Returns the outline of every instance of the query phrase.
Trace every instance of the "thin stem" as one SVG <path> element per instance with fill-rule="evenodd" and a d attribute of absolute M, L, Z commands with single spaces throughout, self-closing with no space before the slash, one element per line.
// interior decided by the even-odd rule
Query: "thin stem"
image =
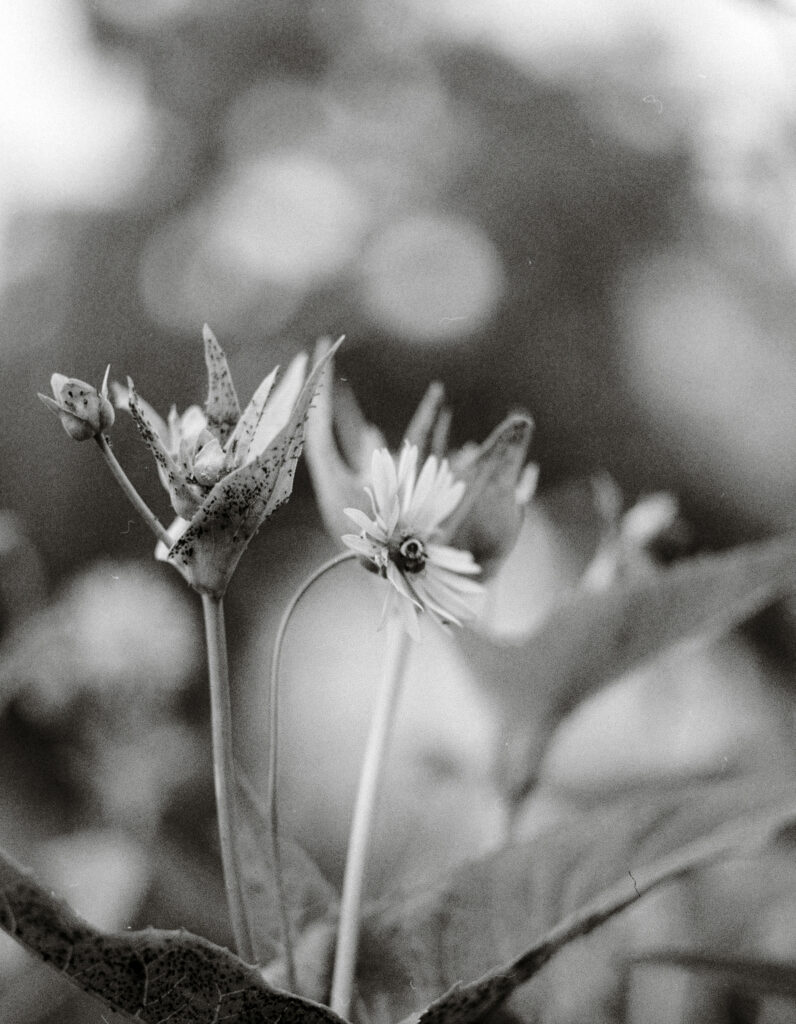
<path fill-rule="evenodd" d="M 118 483 L 138 513 L 157 538 L 170 548 L 173 542 L 166 530 L 138 493 L 113 453 L 106 437 L 102 433 L 95 434 L 95 439 L 110 470 Z"/>
<path fill-rule="evenodd" d="M 369 849 L 376 804 L 408 651 L 409 640 L 400 620 L 394 616 L 388 620 L 387 650 L 385 656 L 382 683 L 370 727 L 353 815 L 342 892 L 330 1005 L 333 1011 L 344 1017 L 348 1016 L 353 991 L 360 925 L 360 915 L 366 863 Z"/>
<path fill-rule="evenodd" d="M 303 582 L 286 607 L 279 625 L 275 641 L 272 659 L 270 685 L 270 705 L 268 803 L 270 837 L 274 878 L 278 901 L 287 975 L 287 983 L 289 991 L 296 991 L 296 967 L 278 835 L 279 831 L 277 788 L 278 750 L 278 703 L 281 657 L 285 634 L 293 614 L 299 602 L 312 585 L 335 566 L 356 557 L 354 553 L 349 551 L 334 556 L 317 569 Z"/>
<path fill-rule="evenodd" d="M 203 593 L 202 598 L 206 634 L 211 703 L 212 743 L 215 791 L 224 882 L 232 929 L 238 955 L 247 963 L 254 963 L 254 954 L 245 907 L 240 856 L 237 843 L 236 798 L 234 762 L 232 744 L 232 719 L 224 615 L 222 598 Z"/>

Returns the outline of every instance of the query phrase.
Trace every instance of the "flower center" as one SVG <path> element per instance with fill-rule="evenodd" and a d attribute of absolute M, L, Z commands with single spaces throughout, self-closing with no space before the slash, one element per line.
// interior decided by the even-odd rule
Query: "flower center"
<path fill-rule="evenodd" d="M 395 555 L 394 560 L 401 571 L 412 574 L 420 572 L 425 567 L 426 557 L 424 543 L 416 537 L 408 537 L 401 542 Z"/>

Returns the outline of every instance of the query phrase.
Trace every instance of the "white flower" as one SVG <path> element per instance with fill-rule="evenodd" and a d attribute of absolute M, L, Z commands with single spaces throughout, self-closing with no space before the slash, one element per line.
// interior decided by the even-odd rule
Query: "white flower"
<path fill-rule="evenodd" d="M 464 498 L 444 526 L 440 540 L 471 552 L 480 566 L 483 580 L 494 575 L 514 546 L 528 505 L 536 488 L 537 466 L 524 464 L 534 427 L 530 416 L 519 410 L 508 415 L 483 442 L 448 451 L 448 434 L 452 412 L 445 404 L 444 386 L 436 381 L 429 385 L 404 433 L 404 440 L 418 448 L 418 459 L 422 461 L 429 453 L 441 458 L 447 453 L 453 476 L 467 485 Z M 306 456 L 321 515 L 330 534 L 337 539 L 346 527 L 343 508 L 359 505 L 370 470 L 373 452 L 388 445 L 381 430 L 366 420 L 350 387 L 334 373 L 333 361 L 328 360 L 325 371 L 327 386 L 321 391 L 308 416 Z M 321 341 L 316 351 L 318 359 L 328 353 L 328 342 Z"/>
<path fill-rule="evenodd" d="M 430 455 L 417 475 L 418 448 L 406 443 L 397 464 L 386 448 L 376 450 L 372 455 L 370 487 L 366 488 L 374 518 L 355 508 L 345 509 L 346 514 L 360 529 L 362 533 L 343 535 L 342 541 L 359 555 L 366 567 L 376 572 L 391 584 L 383 616 L 395 611 L 402 616 L 405 627 L 412 638 L 419 639 L 418 611 L 427 611 L 440 622 L 459 624 L 476 616 L 476 601 L 483 592 L 482 586 L 472 578 L 481 572 L 471 553 L 439 543 L 442 526 L 464 498 L 466 483 L 455 480 L 447 461 Z"/>
<path fill-rule="evenodd" d="M 208 395 L 204 410 L 192 405 L 180 416 L 174 407 L 165 421 L 136 392 L 131 380 L 126 394 L 117 394 L 117 404 L 126 405 L 157 464 L 159 475 L 178 517 L 168 530 L 171 547 L 159 542 L 155 556 L 172 564 L 196 590 L 219 596 L 223 594 L 241 555 L 259 527 L 291 495 L 294 471 L 303 446 L 305 417 L 320 382 L 325 358 L 307 375 L 307 356 L 297 355 L 276 387 L 276 369 L 262 381 L 248 405 L 241 410 L 224 352 L 207 325 L 203 333 L 208 379 Z"/>

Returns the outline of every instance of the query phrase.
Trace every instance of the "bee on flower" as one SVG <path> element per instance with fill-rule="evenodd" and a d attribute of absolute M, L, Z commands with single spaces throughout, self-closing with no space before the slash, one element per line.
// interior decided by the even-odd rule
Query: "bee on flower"
<path fill-rule="evenodd" d="M 533 429 L 531 417 L 523 411 L 513 412 L 500 422 L 482 444 L 466 444 L 457 450 L 447 448 L 451 414 L 445 403 L 444 386 L 432 381 L 404 432 L 404 440 L 417 449 L 417 462 L 432 454 L 438 467 L 444 456 L 453 480 L 463 482 L 465 490 L 453 512 L 441 526 L 438 540 L 473 553 L 486 581 L 496 573 L 515 544 L 527 506 L 534 494 L 539 469 L 533 464 L 525 464 Z M 362 488 L 369 478 L 374 453 L 387 447 L 387 440 L 377 426 L 367 422 L 350 387 L 335 376 L 331 358 L 324 364 L 327 387 L 321 390 L 308 418 L 306 456 L 322 519 L 332 537 L 339 537 L 347 525 L 341 511 L 347 506 L 364 505 Z M 328 343 L 321 341 L 317 350 L 318 359 L 328 354 Z"/>
<path fill-rule="evenodd" d="M 360 534 L 347 534 L 342 537 L 344 544 L 357 554 L 365 567 L 377 573 L 390 584 L 383 618 L 397 612 L 410 636 L 419 640 L 419 612 L 427 611 L 439 622 L 460 625 L 476 616 L 483 587 L 474 578 L 481 572 L 471 553 L 442 543 L 443 525 L 465 496 L 466 484 L 454 478 L 447 461 L 429 455 L 418 474 L 418 448 L 406 442 L 397 462 L 385 447 L 372 454 L 370 486 L 365 488 L 372 510 L 372 518 L 358 508 L 346 508 L 345 513 L 360 529 Z"/>

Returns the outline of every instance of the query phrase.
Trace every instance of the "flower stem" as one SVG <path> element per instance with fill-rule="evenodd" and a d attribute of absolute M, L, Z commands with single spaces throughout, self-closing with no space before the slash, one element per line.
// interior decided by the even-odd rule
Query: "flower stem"
<path fill-rule="evenodd" d="M 379 788 L 405 667 L 409 639 L 399 619 L 394 616 L 388 620 L 387 652 L 385 656 L 382 682 L 370 727 L 354 809 L 344 876 L 330 1003 L 332 1010 L 344 1017 L 348 1016 L 353 991 L 360 924 L 360 912 L 366 863 Z"/>
<path fill-rule="evenodd" d="M 298 603 L 314 583 L 335 566 L 356 557 L 353 552 L 344 552 L 333 557 L 318 568 L 303 582 L 286 607 L 278 628 L 273 651 L 270 684 L 270 704 L 268 802 L 270 838 L 274 878 L 278 901 L 287 976 L 287 986 L 290 991 L 296 992 L 296 969 L 286 891 L 280 853 L 277 787 L 278 753 L 278 704 L 281 657 L 286 630 Z"/>
<path fill-rule="evenodd" d="M 211 704 L 212 743 L 215 791 L 224 881 L 232 929 L 238 956 L 247 963 L 254 963 L 254 955 L 245 908 L 236 816 L 235 772 L 232 745 L 232 721 L 223 602 L 222 598 L 202 593 L 202 600 L 206 635 Z"/>
<path fill-rule="evenodd" d="M 102 433 L 95 434 L 95 439 L 106 462 L 112 474 L 138 513 L 157 538 L 170 548 L 173 542 L 166 530 L 138 493 L 113 453 L 107 439 Z"/>

